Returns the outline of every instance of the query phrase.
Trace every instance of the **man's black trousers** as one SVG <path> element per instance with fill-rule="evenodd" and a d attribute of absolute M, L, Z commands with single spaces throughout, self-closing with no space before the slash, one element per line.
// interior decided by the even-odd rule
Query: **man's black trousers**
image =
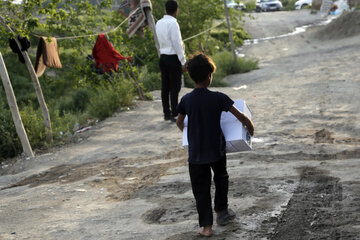
<path fill-rule="evenodd" d="M 167 55 L 161 54 L 159 64 L 160 66 L 162 83 L 161 94 L 163 109 L 164 117 L 177 116 L 176 108 L 178 104 L 178 97 L 181 87 L 181 81 L 182 67 L 180 62 L 178 59 L 177 55 Z M 169 98 L 170 98 L 171 108 L 170 110 Z"/>
<path fill-rule="evenodd" d="M 218 212 L 226 210 L 228 206 L 228 181 L 229 177 L 226 168 L 226 155 L 222 159 L 216 162 L 208 164 L 189 164 L 189 170 L 192 189 L 196 202 L 196 207 L 198 212 L 199 218 L 199 223 L 200 227 L 211 225 L 213 225 L 212 200 L 211 202 L 211 168 L 214 172 L 215 192 L 215 197 L 214 201 L 215 205 L 214 210 Z"/>

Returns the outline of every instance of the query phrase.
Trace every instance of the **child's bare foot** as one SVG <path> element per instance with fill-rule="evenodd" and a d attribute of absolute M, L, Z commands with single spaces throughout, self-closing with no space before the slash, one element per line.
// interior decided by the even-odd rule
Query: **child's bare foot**
<path fill-rule="evenodd" d="M 209 226 L 205 226 L 201 229 L 199 233 L 200 233 L 200 235 L 208 237 L 212 236 L 213 232 L 212 230 L 212 226 L 210 224 Z"/>

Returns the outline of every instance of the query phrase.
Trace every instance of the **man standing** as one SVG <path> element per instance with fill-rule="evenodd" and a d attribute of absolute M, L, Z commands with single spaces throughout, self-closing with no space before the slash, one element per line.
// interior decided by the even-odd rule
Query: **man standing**
<path fill-rule="evenodd" d="M 177 111 L 176 110 L 178 103 L 178 97 L 181 87 L 181 75 L 186 63 L 184 47 L 179 26 L 176 17 L 178 13 L 178 4 L 176 0 L 168 0 L 165 5 L 166 13 L 156 24 L 156 31 L 160 47 L 160 58 L 159 63 L 161 72 L 162 84 L 161 92 L 163 111 L 165 120 L 169 120 L 176 122 Z M 170 97 L 170 104 L 169 105 L 169 99 Z"/>

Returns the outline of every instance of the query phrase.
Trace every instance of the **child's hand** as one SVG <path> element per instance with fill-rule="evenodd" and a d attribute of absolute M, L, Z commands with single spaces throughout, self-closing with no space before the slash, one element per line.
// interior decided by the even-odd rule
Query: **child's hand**
<path fill-rule="evenodd" d="M 249 122 L 246 126 L 246 128 L 252 137 L 254 134 L 254 126 L 251 120 L 249 120 Z"/>
<path fill-rule="evenodd" d="M 254 134 L 254 125 L 252 121 L 243 113 L 238 110 L 235 106 L 232 106 L 229 110 L 243 125 L 249 132 L 252 137 Z"/>

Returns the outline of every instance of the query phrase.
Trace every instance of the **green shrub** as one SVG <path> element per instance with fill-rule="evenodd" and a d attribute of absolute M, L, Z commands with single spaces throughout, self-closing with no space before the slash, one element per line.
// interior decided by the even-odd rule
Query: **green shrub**
<path fill-rule="evenodd" d="M 149 72 L 147 67 L 145 66 L 141 68 L 140 80 L 142 84 L 146 91 L 150 91 L 157 90 L 161 89 L 161 76 L 160 72 Z"/>
<path fill-rule="evenodd" d="M 61 116 L 59 110 L 53 110 L 55 111 L 50 111 L 51 124 L 52 124 L 53 137 L 55 141 L 60 140 L 64 138 L 66 138 L 72 135 L 74 131 L 74 127 L 76 123 L 80 121 L 79 117 L 76 115 L 68 113 L 64 113 Z"/>
<path fill-rule="evenodd" d="M 229 38 L 229 34 L 227 29 L 217 29 L 215 30 L 214 30 L 210 33 L 211 37 L 212 37 L 224 43 L 225 43 L 226 48 L 231 49 L 231 44 Z M 232 28 L 232 33 L 235 46 L 242 46 L 244 42 L 244 39 L 248 39 L 251 38 L 250 36 L 244 29 L 240 28 L 235 28 L 237 29 Z"/>
<path fill-rule="evenodd" d="M 20 112 L 21 116 L 24 126 L 26 132 L 30 143 L 33 148 L 37 148 L 42 146 L 47 143 L 46 142 L 46 137 L 45 132 L 44 123 L 41 110 L 40 109 L 36 110 L 34 110 L 31 104 L 28 105 L 23 107 L 23 108 Z"/>
<path fill-rule="evenodd" d="M 20 112 L 22 121 L 30 143 L 33 149 L 50 145 L 46 141 L 45 129 L 41 110 L 39 109 L 35 110 L 30 102 L 26 107 L 25 105 Z M 0 156 L 4 158 L 13 157 L 22 152 L 22 148 L 9 110 L 1 111 L 0 118 Z M 64 137 L 67 137 L 73 133 L 73 127 L 77 119 L 74 115 L 66 114 L 60 117 L 58 109 L 54 111 L 50 111 L 50 115 L 53 133 L 54 140 L 58 140 Z"/>
<path fill-rule="evenodd" d="M 17 135 L 14 123 L 10 111 L 5 104 L 5 103 L 0 97 L 0 153 L 0 162 L 5 159 L 8 158 L 13 157 L 20 153 L 21 153 L 22 150 L 20 141 Z"/>
<path fill-rule="evenodd" d="M 283 10 L 295 10 L 295 2 L 298 0 L 283 0 L 281 1 L 283 5 Z"/>
<path fill-rule="evenodd" d="M 246 11 L 249 12 L 250 12 L 256 9 L 256 1 L 254 0 L 246 0 L 244 4 L 245 4 L 246 8 Z"/>
<path fill-rule="evenodd" d="M 88 108 L 88 112 L 90 116 L 97 118 L 100 120 L 102 120 L 112 115 L 116 111 L 120 110 L 122 106 L 123 107 L 131 105 L 135 94 L 135 90 L 134 85 L 127 80 L 117 77 L 113 84 L 109 85 L 101 84 L 96 90 L 94 94 L 90 98 L 90 102 Z"/>
<path fill-rule="evenodd" d="M 81 89 L 75 89 L 71 94 L 71 98 L 65 98 L 65 100 L 61 101 L 59 108 L 59 113 L 61 117 L 66 112 L 77 113 L 81 113 L 85 112 L 87 106 L 89 101 L 90 95 L 90 90 L 83 88 L 79 88 Z"/>
<path fill-rule="evenodd" d="M 212 86 L 217 87 L 226 86 L 226 84 L 223 80 L 223 78 L 230 74 L 243 73 L 248 72 L 254 69 L 257 69 L 258 65 L 257 61 L 250 60 L 242 58 L 237 58 L 237 60 L 236 65 L 234 62 L 232 53 L 227 51 L 223 51 L 218 53 L 213 56 L 213 59 L 215 63 L 217 68 L 216 72 L 213 77 L 213 81 Z"/>
<path fill-rule="evenodd" d="M 4 59 L 6 66 L 12 85 L 17 102 L 20 107 L 24 102 L 25 104 L 29 101 L 37 101 L 34 86 L 29 73 L 27 69 L 25 64 L 20 63 L 18 59 L 17 54 L 11 52 L 4 55 Z M 0 92 L 1 94 L 1 89 Z"/>

